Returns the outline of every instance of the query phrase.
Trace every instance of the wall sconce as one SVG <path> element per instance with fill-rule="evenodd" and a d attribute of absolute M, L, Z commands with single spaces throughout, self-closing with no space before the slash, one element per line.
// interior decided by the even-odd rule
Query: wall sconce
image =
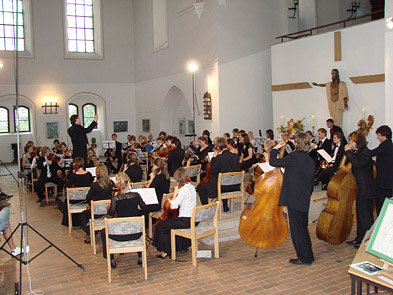
<path fill-rule="evenodd" d="M 360 0 L 352 0 L 351 4 L 351 8 L 346 10 L 348 11 L 346 12 L 351 12 L 351 14 L 349 18 L 349 19 L 355 17 L 356 17 L 357 13 L 357 11 L 360 7 Z"/>
<path fill-rule="evenodd" d="M 299 3 L 299 0 L 293 0 L 293 5 L 294 5 L 293 7 L 289 7 L 288 10 L 293 10 L 293 15 L 288 18 L 295 19 L 296 19 L 296 14 Z"/>
<path fill-rule="evenodd" d="M 389 17 L 391 18 L 386 19 L 386 25 L 389 29 L 393 29 L 393 17 Z"/>
<path fill-rule="evenodd" d="M 58 102 L 58 98 L 56 97 L 43 97 L 44 105 L 42 105 L 42 108 L 44 108 L 44 114 L 58 114 L 58 109 L 59 107 Z"/>
<path fill-rule="evenodd" d="M 0 69 L 4 68 L 3 67 L 3 64 L 0 60 Z"/>

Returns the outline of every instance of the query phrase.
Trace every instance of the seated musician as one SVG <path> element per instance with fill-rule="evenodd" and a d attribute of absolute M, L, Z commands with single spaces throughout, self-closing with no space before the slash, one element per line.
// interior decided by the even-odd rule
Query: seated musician
<path fill-rule="evenodd" d="M 34 148 L 33 143 L 27 143 L 24 149 L 24 153 L 22 157 L 22 169 L 24 173 L 25 176 L 27 176 L 27 180 L 30 181 L 31 179 L 32 168 L 31 167 L 33 160 L 33 154 L 35 157 L 35 153 L 33 150 Z"/>
<path fill-rule="evenodd" d="M 55 139 L 53 142 L 52 153 L 56 154 L 60 154 L 59 153 L 58 151 L 60 147 L 60 143 L 58 139 Z"/>
<path fill-rule="evenodd" d="M 213 147 L 213 143 L 210 137 L 210 133 L 209 130 L 204 130 L 202 134 L 202 136 L 206 138 L 207 139 L 207 143 L 208 145 Z"/>
<path fill-rule="evenodd" d="M 148 136 L 148 144 L 152 146 L 153 149 L 157 148 L 157 144 L 158 145 L 156 140 L 154 140 L 153 135 L 150 133 Z"/>
<path fill-rule="evenodd" d="M 171 229 L 190 228 L 190 222 L 193 209 L 196 205 L 196 192 L 194 186 L 187 181 L 186 170 L 183 168 L 179 168 L 174 174 L 174 178 L 178 184 L 175 188 L 174 194 L 172 200 L 170 201 L 171 205 L 171 209 L 175 209 L 179 208 L 179 216 L 160 221 L 157 225 L 154 236 L 153 245 L 157 247 L 157 250 L 162 252 L 162 254 L 156 256 L 160 258 L 164 258 L 171 255 Z M 176 240 L 176 252 L 186 250 L 191 246 L 191 240 L 177 237 Z"/>
<path fill-rule="evenodd" d="M 110 206 L 106 216 L 109 218 L 113 218 L 113 216 L 117 215 L 117 217 L 132 217 L 139 216 L 138 209 L 144 209 L 146 205 L 143 200 L 139 194 L 134 192 L 130 192 L 130 180 L 126 173 L 121 172 L 116 175 L 116 186 L 120 191 L 120 193 L 116 192 L 114 196 L 112 197 Z M 141 232 L 136 234 L 120 235 L 109 235 L 110 238 L 117 241 L 127 241 L 139 239 L 141 236 Z M 106 260 L 107 257 L 105 228 L 100 232 L 102 241 L 103 249 L 103 256 Z M 116 267 L 116 263 L 113 254 L 111 254 L 111 267 L 114 268 Z M 142 265 L 142 257 L 141 252 L 138 252 L 138 259 L 137 261 L 138 265 Z"/>
<path fill-rule="evenodd" d="M 142 180 L 143 176 L 143 171 L 141 167 L 139 165 L 139 160 L 136 154 L 131 152 L 127 156 L 126 164 L 124 166 L 123 172 L 125 172 L 129 178 L 131 182 L 139 182 Z"/>
<path fill-rule="evenodd" d="M 181 147 L 181 143 L 179 139 L 175 137 L 172 137 L 168 140 L 166 140 L 166 145 L 170 144 L 174 149 L 168 156 L 166 160 L 167 163 L 170 176 L 173 176 L 175 171 L 182 166 L 183 161 L 185 156 L 185 151 Z"/>
<path fill-rule="evenodd" d="M 285 146 L 284 156 L 288 156 L 287 155 L 295 150 L 295 147 L 291 140 L 288 140 L 286 145 Z M 286 137 L 287 136 L 285 132 L 281 133 L 281 137 L 284 141 Z"/>
<path fill-rule="evenodd" d="M 159 136 L 160 137 L 161 137 L 164 142 L 166 137 L 167 137 L 167 133 L 164 131 L 160 131 Z"/>
<path fill-rule="evenodd" d="M 63 155 L 63 158 L 68 159 L 72 158 L 72 152 L 67 146 L 65 142 L 61 142 L 59 146 L 58 153 L 58 154 Z"/>
<path fill-rule="evenodd" d="M 192 156 L 193 158 L 193 162 L 192 160 L 191 165 L 195 165 L 202 164 L 202 169 L 200 170 L 205 171 L 207 163 L 208 163 L 208 153 L 212 151 L 214 146 L 210 146 L 208 143 L 208 139 L 206 137 L 202 136 L 200 137 L 199 137 L 197 141 L 199 145 L 198 149 L 197 147 L 196 149 L 194 145 L 190 145 L 190 148 L 196 153 Z M 200 178 L 203 178 L 202 174 Z"/>
<path fill-rule="evenodd" d="M 107 200 L 112 198 L 113 190 L 115 186 L 114 183 L 110 179 L 109 174 L 107 168 L 104 164 L 99 164 L 96 169 L 96 179 L 90 186 L 89 192 L 86 197 L 86 201 L 88 204 L 92 200 L 98 201 L 101 200 Z M 81 213 L 80 220 L 81 218 L 81 228 L 85 231 L 86 235 L 85 243 L 90 243 L 90 233 L 89 220 L 91 217 L 91 213 L 89 208 Z M 101 216 L 95 216 L 97 218 Z"/>
<path fill-rule="evenodd" d="M 322 128 L 319 128 L 317 133 L 319 141 L 318 144 L 311 144 L 311 148 L 316 151 L 323 149 L 324 150 L 329 154 L 331 153 L 331 141 L 326 137 L 327 133 L 326 129 Z M 319 155 L 319 153 L 316 153 L 316 158 L 314 158 L 316 170 L 320 167 L 320 163 L 323 159 L 322 156 Z"/>
<path fill-rule="evenodd" d="M 58 185 L 57 191 L 60 192 L 62 191 L 64 183 L 62 179 L 58 175 L 58 171 L 61 170 L 57 162 L 53 160 L 53 156 L 50 156 L 50 149 L 47 145 L 41 148 L 40 156 L 37 162 L 37 167 L 41 172 L 37 182 L 36 181 L 35 187 L 36 193 L 37 191 L 38 198 L 37 202 L 41 202 L 44 198 L 45 187 L 45 183 L 52 182 Z"/>
<path fill-rule="evenodd" d="M 90 147 L 87 150 L 87 163 L 86 167 L 90 168 L 91 167 L 95 167 L 98 165 L 95 165 L 93 157 L 94 155 L 97 160 L 98 163 L 98 157 L 96 155 L 94 148 Z"/>
<path fill-rule="evenodd" d="M 274 133 L 272 129 L 269 129 L 265 131 L 265 136 L 267 140 L 273 140 L 274 142 Z"/>
<path fill-rule="evenodd" d="M 200 183 L 197 188 L 202 205 L 208 204 L 208 198 L 217 198 L 217 188 L 218 174 L 228 172 L 234 172 L 238 171 L 238 155 L 233 153 L 226 149 L 226 140 L 222 137 L 218 137 L 214 139 L 215 144 L 215 148 L 211 162 L 211 168 L 212 178 L 209 183 Z M 222 186 L 222 192 L 228 192 L 232 191 L 239 190 L 239 185 L 229 185 L 227 186 Z M 223 206 L 224 212 L 230 211 L 225 198 L 223 201 Z"/>
<path fill-rule="evenodd" d="M 104 155 L 107 157 L 106 162 L 105 162 L 107 166 L 109 172 L 111 172 L 115 174 L 120 170 L 123 162 L 122 153 L 122 145 L 121 143 L 117 141 L 117 134 L 113 133 L 115 134 L 112 134 L 112 141 L 115 141 L 115 148 L 113 149 L 107 149 L 107 150 Z"/>
<path fill-rule="evenodd" d="M 241 168 L 240 169 L 245 171 L 253 165 L 255 157 L 254 156 L 254 151 L 253 147 L 250 142 L 248 135 L 245 133 L 241 133 L 239 137 L 241 145 L 240 155 L 239 162 L 241 164 Z"/>
<path fill-rule="evenodd" d="M 341 132 L 338 132 L 334 133 L 333 138 L 334 147 L 331 154 L 330 155 L 333 159 L 333 160 L 328 166 L 326 169 L 322 169 L 322 171 L 316 181 L 320 180 L 322 184 L 322 190 L 327 190 L 328 186 L 328 184 L 331 178 L 337 170 L 338 169 L 344 154 L 344 146 L 345 146 L 342 141 L 344 137 L 342 133 Z"/>
<path fill-rule="evenodd" d="M 140 148 L 144 153 L 145 149 L 145 145 L 147 145 L 147 140 L 145 136 L 141 135 L 139 135 L 138 137 L 138 141 L 137 145 L 139 149 Z"/>
<path fill-rule="evenodd" d="M 230 152 L 235 154 L 238 155 L 238 151 L 235 147 L 235 140 L 231 138 L 230 138 L 226 140 L 227 144 L 227 148 Z"/>
<path fill-rule="evenodd" d="M 223 138 L 228 141 L 230 138 L 230 134 L 227 132 L 223 134 Z"/>
<path fill-rule="evenodd" d="M 71 173 L 66 184 L 66 188 L 81 187 L 90 187 L 95 178 L 88 172 L 84 168 L 84 159 L 81 157 L 76 157 L 74 163 L 75 170 Z M 63 205 L 63 212 L 62 225 L 68 226 L 68 214 L 67 205 Z M 73 226 L 80 226 L 80 214 L 72 214 L 73 222 L 72 221 Z M 79 203 L 79 201 L 75 201 L 75 203 Z M 70 203 L 74 202 L 71 199 Z"/>

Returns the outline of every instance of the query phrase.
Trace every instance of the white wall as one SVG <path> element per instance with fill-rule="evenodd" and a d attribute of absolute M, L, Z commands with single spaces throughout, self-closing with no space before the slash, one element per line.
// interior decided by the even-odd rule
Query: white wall
<path fill-rule="evenodd" d="M 386 124 L 393 128 L 393 111 L 392 113 L 393 107 L 393 29 L 388 29 L 385 25 L 385 93 L 386 91 L 385 98 L 385 118 Z M 393 1 L 385 1 L 385 18 L 387 19 L 393 16 Z"/>
<path fill-rule="evenodd" d="M 99 119 L 99 126 L 105 126 L 98 135 L 104 138 L 113 132 L 113 121 L 128 120 L 130 134 L 136 132 L 135 119 L 134 72 L 132 2 L 128 0 L 119 0 L 103 1 L 102 9 L 104 45 L 104 60 L 64 59 L 63 28 L 63 0 L 37 0 L 32 3 L 35 58 L 19 58 L 19 94 L 28 98 L 35 105 L 32 111 L 33 129 L 31 134 L 22 136 L 22 149 L 27 140 L 32 138 L 36 144 L 38 139 L 41 145 L 51 145 L 53 140 L 46 139 L 46 122 L 59 122 L 59 138 L 67 142 L 67 133 L 68 121 L 66 109 L 66 102 L 72 97 L 80 93 L 91 93 L 101 98 L 106 104 L 106 114 Z M 15 93 L 14 76 L 14 61 L 10 58 L 2 58 L 3 68 L 0 72 L 0 97 Z M 41 107 L 43 96 L 58 96 L 60 106 L 58 115 L 44 115 Z M 1 136 L 0 149 L 1 158 L 5 163 L 13 160 L 10 144 L 16 141 L 15 133 L 5 136 Z M 119 141 L 126 141 L 127 133 L 119 135 Z"/>
<path fill-rule="evenodd" d="M 357 128 L 357 122 L 362 118 L 362 109 L 366 108 L 366 114 L 372 114 L 375 118 L 375 128 L 385 123 L 385 83 L 353 84 L 348 77 L 353 76 L 358 76 L 384 73 L 385 69 L 384 50 L 384 21 L 380 20 L 341 30 L 342 46 L 342 61 L 334 63 L 334 39 L 333 32 L 272 46 L 272 85 L 302 82 L 313 82 L 324 83 L 331 80 L 330 71 L 334 68 L 338 68 L 340 72 L 340 77 L 342 81 L 346 82 L 349 94 L 349 110 L 344 112 L 343 123 L 343 130 L 346 135 Z M 298 119 L 306 118 L 305 124 L 306 130 L 311 130 L 311 116 L 315 115 L 316 129 L 322 127 L 326 128 L 325 120 L 330 117 L 327 106 L 326 88 L 314 87 L 309 89 L 282 91 L 273 92 L 273 113 L 275 129 L 280 125 L 280 115 L 284 116 L 285 122 L 291 118 Z M 371 148 L 377 144 L 375 135 L 371 134 L 368 138 Z"/>

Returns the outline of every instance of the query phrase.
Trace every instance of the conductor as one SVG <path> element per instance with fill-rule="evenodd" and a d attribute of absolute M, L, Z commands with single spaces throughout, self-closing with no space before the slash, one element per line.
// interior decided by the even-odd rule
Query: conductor
<path fill-rule="evenodd" d="M 86 128 L 81 126 L 81 120 L 79 116 L 75 114 L 70 117 L 70 121 L 72 125 L 68 130 L 68 133 L 71 138 L 72 143 L 73 147 L 73 158 L 80 157 L 84 159 L 85 163 L 87 163 L 87 151 L 88 139 L 86 134 L 89 133 L 97 126 L 98 114 L 95 114 L 94 119 L 90 125 Z"/>

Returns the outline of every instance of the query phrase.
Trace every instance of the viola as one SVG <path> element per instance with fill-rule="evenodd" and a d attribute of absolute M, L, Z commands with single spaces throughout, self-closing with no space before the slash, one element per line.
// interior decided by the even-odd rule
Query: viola
<path fill-rule="evenodd" d="M 158 154 L 159 157 L 166 157 L 170 155 L 170 154 L 176 150 L 176 147 L 174 146 L 169 146 L 171 147 L 167 147 L 160 151 Z"/>
<path fill-rule="evenodd" d="M 316 232 L 318 239 L 326 241 L 330 244 L 335 245 L 342 243 L 347 239 L 352 230 L 353 218 L 352 207 L 357 195 L 357 188 L 356 181 L 351 169 L 351 163 L 345 164 L 346 156 L 344 155 L 337 172 L 333 176 L 329 182 L 327 193 L 328 200 L 326 205 L 319 217 Z M 364 120 L 360 120 L 358 124 L 359 128 L 357 131 L 367 135 L 371 128 L 374 122 L 374 117 L 370 115 L 368 118 L 368 122 L 367 126 Z"/>
<path fill-rule="evenodd" d="M 273 248 L 282 244 L 286 239 L 288 232 L 288 221 L 284 218 L 283 213 L 282 206 L 278 206 L 279 197 L 281 192 L 283 178 L 283 174 L 279 168 L 274 169 L 260 176 L 255 185 L 254 194 L 257 200 L 252 204 L 248 204 L 241 213 L 239 227 L 239 233 L 242 239 L 248 243 L 258 248 Z M 295 122 L 292 119 L 288 124 L 287 134 L 284 140 L 288 142 Z M 281 157 L 283 154 L 286 146 L 283 146 L 280 152 Z"/>

